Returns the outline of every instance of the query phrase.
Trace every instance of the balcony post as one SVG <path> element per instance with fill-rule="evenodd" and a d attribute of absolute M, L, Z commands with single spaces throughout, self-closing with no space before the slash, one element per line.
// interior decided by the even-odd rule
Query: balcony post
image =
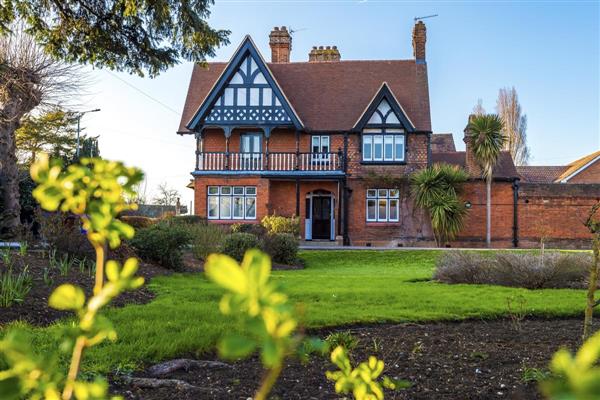
<path fill-rule="evenodd" d="M 196 171 L 200 169 L 200 156 L 202 155 L 203 145 L 203 135 L 202 131 L 195 133 L 196 141 L 196 165 L 195 169 Z M 203 165 L 205 163 L 202 163 L 202 167 Z"/>
<path fill-rule="evenodd" d="M 343 153 L 341 148 L 339 146 L 338 149 L 338 153 L 337 151 L 338 161 L 338 169 L 343 170 L 344 161 L 343 158 Z"/>
<path fill-rule="evenodd" d="M 295 131 L 296 151 L 296 161 L 295 170 L 299 170 L 300 168 L 300 134 L 299 130 L 297 130 Z"/>
<path fill-rule="evenodd" d="M 229 126 L 224 126 L 226 127 L 223 127 L 225 138 L 225 155 L 224 168 L 225 170 L 229 170 L 230 153 L 229 150 L 229 143 L 233 127 Z"/>
<path fill-rule="evenodd" d="M 269 162 L 269 146 L 270 138 L 272 127 L 268 126 L 263 128 L 265 136 L 265 143 L 266 141 L 265 148 L 265 158 L 266 156 L 265 165 L 265 169 L 268 170 L 270 169 Z"/>

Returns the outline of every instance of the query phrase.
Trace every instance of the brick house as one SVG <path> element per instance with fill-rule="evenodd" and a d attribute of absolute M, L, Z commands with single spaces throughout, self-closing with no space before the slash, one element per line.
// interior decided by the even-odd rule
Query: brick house
<path fill-rule="evenodd" d="M 470 209 L 467 226 L 454 245 L 478 246 L 485 242 L 484 184 L 470 154 L 468 141 L 464 152 L 457 151 L 451 134 L 432 134 L 426 56 L 426 27 L 420 20 L 412 29 L 413 58 L 406 60 L 343 61 L 337 47 L 313 47 L 308 56 L 308 62 L 290 62 L 292 39 L 286 27 L 274 28 L 270 34 L 271 62 L 266 62 L 249 35 L 244 39 L 227 63 L 217 62 L 194 67 L 178 133 L 196 135 L 196 164 L 193 173 L 194 213 L 218 224 L 257 223 L 265 216 L 271 214 L 300 216 L 302 239 L 309 240 L 336 241 L 354 245 L 430 245 L 434 243 L 428 218 L 412 204 L 407 179 L 411 173 L 439 161 L 464 166 L 472 177 L 466 188 L 465 197 Z M 519 242 L 519 182 L 521 177 L 508 153 L 503 153 L 494 173 L 494 245 L 501 247 L 517 246 Z"/>

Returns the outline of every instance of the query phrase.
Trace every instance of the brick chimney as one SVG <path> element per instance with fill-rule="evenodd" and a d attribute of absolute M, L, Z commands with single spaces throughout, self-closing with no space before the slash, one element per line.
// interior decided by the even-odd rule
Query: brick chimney
<path fill-rule="evenodd" d="M 426 27 L 423 21 L 418 21 L 415 25 L 413 29 L 412 38 L 413 50 L 413 54 L 417 63 L 424 64 L 426 59 Z"/>
<path fill-rule="evenodd" d="M 468 128 L 470 123 L 476 116 L 475 114 L 469 114 L 469 124 L 465 127 L 464 132 L 464 136 L 463 140 L 466 146 L 465 157 L 465 168 L 470 175 L 480 176 L 482 174 L 482 170 L 476 161 L 474 155 L 472 151 L 472 143 L 471 145 L 472 138 L 470 132 Z"/>
<path fill-rule="evenodd" d="M 292 46 L 292 38 L 286 27 L 282 26 L 281 28 L 277 27 L 274 27 L 269 36 L 269 44 L 272 52 L 271 61 L 273 63 L 290 63 L 290 54 Z"/>
<path fill-rule="evenodd" d="M 325 49 L 322 45 L 318 47 L 314 46 L 313 47 L 309 54 L 309 62 L 340 62 L 341 56 L 337 46 L 326 46 Z"/>

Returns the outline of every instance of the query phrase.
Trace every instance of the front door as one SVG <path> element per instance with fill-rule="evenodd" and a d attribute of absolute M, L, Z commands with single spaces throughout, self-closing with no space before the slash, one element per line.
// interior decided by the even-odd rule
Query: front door
<path fill-rule="evenodd" d="M 331 235 L 331 196 L 312 196 L 312 239 L 330 239 Z"/>

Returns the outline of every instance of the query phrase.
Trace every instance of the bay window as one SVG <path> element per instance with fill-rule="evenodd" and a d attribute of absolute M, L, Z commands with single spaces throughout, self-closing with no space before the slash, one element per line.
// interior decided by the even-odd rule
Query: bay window
<path fill-rule="evenodd" d="M 237 219 L 241 220 L 256 219 L 256 187 L 232 186 L 208 186 L 207 213 L 208 219 Z"/>
<path fill-rule="evenodd" d="M 369 222 L 399 222 L 399 189 L 368 189 L 366 193 L 366 220 Z"/>

